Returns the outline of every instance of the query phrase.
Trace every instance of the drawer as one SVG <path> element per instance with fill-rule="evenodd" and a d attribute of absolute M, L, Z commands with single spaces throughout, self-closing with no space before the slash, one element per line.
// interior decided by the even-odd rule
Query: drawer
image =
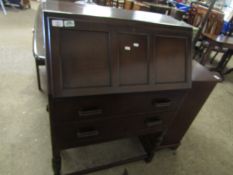
<path fill-rule="evenodd" d="M 175 115 L 171 112 L 165 112 L 167 113 L 162 113 L 155 115 L 137 115 L 129 117 L 122 117 L 117 119 L 115 118 L 111 118 L 100 120 L 92 120 L 84 122 L 77 122 L 58 125 L 55 125 L 52 130 L 56 143 L 59 145 L 60 149 L 64 149 L 73 147 L 78 146 L 91 144 L 114 139 L 118 138 L 129 137 L 137 136 L 151 133 L 155 133 L 163 131 L 166 126 L 166 122 Z"/>
<path fill-rule="evenodd" d="M 128 94 L 112 95 L 98 96 L 82 97 L 72 98 L 54 99 L 54 109 L 52 117 L 53 117 L 53 121 L 71 121 L 87 119 L 92 118 L 102 118 L 127 115 L 138 114 L 143 114 L 155 112 L 169 111 L 176 110 L 180 104 L 182 100 L 184 95 L 184 91 L 167 91 L 169 92 L 150 93 Z"/>

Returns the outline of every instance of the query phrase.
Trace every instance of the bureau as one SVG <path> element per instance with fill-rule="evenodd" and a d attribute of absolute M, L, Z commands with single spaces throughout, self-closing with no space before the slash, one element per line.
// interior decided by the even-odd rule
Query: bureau
<path fill-rule="evenodd" d="M 39 9 L 43 18 L 36 21 L 42 22 L 42 30 L 36 30 L 44 33 L 44 41 L 39 44 L 45 46 L 46 65 L 48 84 L 48 108 L 50 116 L 50 121 L 54 171 L 56 175 L 61 174 L 61 151 L 67 149 L 129 137 L 138 137 L 146 152 L 144 159 L 151 162 L 155 150 L 167 147 L 176 148 L 193 120 L 216 83 L 210 75 L 206 75 L 213 83 L 207 94 L 195 102 L 201 104 L 196 106 L 191 116 L 186 117 L 184 104 L 190 101 L 189 95 L 192 91 L 192 72 L 191 49 L 192 27 L 167 16 L 145 12 L 137 12 L 90 5 L 76 5 L 69 2 L 43 2 Z M 199 67 L 194 62 L 192 67 Z M 195 72 L 200 72 L 194 68 Z M 179 124 L 180 129 L 176 129 Z M 176 137 L 171 136 L 176 133 Z M 209 72 L 201 71 L 207 74 Z"/>

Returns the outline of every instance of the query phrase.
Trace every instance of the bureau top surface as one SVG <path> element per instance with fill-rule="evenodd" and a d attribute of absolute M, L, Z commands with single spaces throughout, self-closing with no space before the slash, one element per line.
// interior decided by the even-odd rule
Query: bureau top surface
<path fill-rule="evenodd" d="M 148 12 L 138 11 L 127 10 L 114 8 L 101 6 L 92 4 L 77 4 L 70 2 L 54 1 L 50 1 L 48 2 L 43 2 L 42 4 L 42 8 L 44 12 L 56 13 L 65 14 L 75 15 L 90 16 L 99 18 L 115 19 L 139 22 L 149 23 L 162 25 L 179 27 L 192 30 L 192 27 L 188 24 L 184 23 L 186 22 L 179 21 L 169 16 L 164 15 L 155 13 Z"/>

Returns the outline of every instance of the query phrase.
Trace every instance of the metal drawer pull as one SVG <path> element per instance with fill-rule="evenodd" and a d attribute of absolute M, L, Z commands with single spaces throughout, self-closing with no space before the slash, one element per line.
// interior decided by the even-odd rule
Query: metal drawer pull
<path fill-rule="evenodd" d="M 162 120 L 157 117 L 154 117 L 146 119 L 145 124 L 148 126 L 146 127 L 151 127 L 155 126 L 160 125 L 162 124 Z"/>
<path fill-rule="evenodd" d="M 157 108 L 167 107 L 171 106 L 171 100 L 169 99 L 159 99 L 157 100 L 156 100 L 153 102 L 151 103 Z"/>
<path fill-rule="evenodd" d="M 99 135 L 99 131 L 97 130 L 88 130 L 90 131 L 86 130 L 88 131 L 78 131 L 77 133 L 77 137 L 80 138 L 84 138 L 98 136 Z"/>
<path fill-rule="evenodd" d="M 102 109 L 95 109 L 97 108 L 93 109 L 83 110 L 78 111 L 79 116 L 84 117 L 88 116 L 101 115 L 103 113 Z"/>

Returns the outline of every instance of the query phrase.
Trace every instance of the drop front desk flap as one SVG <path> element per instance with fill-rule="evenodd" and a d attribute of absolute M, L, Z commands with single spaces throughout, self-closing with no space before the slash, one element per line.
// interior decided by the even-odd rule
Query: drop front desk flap
<path fill-rule="evenodd" d="M 137 11 L 136 12 L 93 5 L 87 5 L 81 6 L 68 3 L 60 3 L 55 2 L 44 4 L 44 23 L 46 27 L 45 33 L 47 54 L 46 52 L 49 81 L 49 91 L 55 97 L 62 97 L 90 95 L 141 92 L 173 89 L 182 89 L 191 87 L 191 45 L 192 29 L 187 25 L 168 16 L 152 13 Z"/>

